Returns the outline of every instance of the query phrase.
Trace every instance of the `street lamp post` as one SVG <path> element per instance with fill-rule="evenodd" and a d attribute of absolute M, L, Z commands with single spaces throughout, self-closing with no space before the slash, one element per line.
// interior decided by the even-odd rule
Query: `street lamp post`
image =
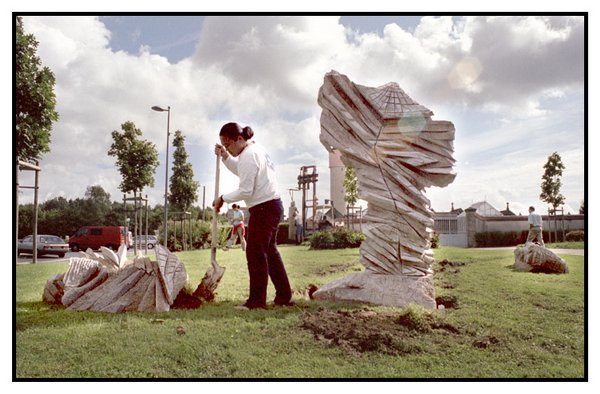
<path fill-rule="evenodd" d="M 167 248 L 167 231 L 168 209 L 168 172 L 169 166 L 168 162 L 169 158 L 169 147 L 170 125 L 170 106 L 167 107 L 167 109 L 157 106 L 153 106 L 152 110 L 159 112 L 167 111 L 167 135 L 166 156 L 166 160 L 165 164 L 166 168 L 165 174 L 165 183 L 164 206 L 165 213 L 164 216 L 164 247 Z"/>

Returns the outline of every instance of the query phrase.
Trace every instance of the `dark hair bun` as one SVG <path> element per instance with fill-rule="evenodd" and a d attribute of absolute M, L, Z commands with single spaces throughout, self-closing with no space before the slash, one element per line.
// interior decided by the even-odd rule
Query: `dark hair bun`
<path fill-rule="evenodd" d="M 244 140 L 248 140 L 252 138 L 254 134 L 254 133 L 251 127 L 249 126 L 245 126 L 247 127 L 244 127 L 241 134 L 244 139 Z"/>

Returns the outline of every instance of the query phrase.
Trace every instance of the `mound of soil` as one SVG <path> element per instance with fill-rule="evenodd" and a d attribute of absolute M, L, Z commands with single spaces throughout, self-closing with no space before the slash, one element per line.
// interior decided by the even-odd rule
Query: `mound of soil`
<path fill-rule="evenodd" d="M 419 339 L 423 334 L 435 330 L 442 330 L 456 335 L 460 330 L 449 324 L 441 322 L 432 315 L 428 314 L 403 313 L 405 314 L 376 312 L 368 309 L 361 310 L 342 310 L 334 311 L 322 310 L 313 313 L 307 312 L 302 315 L 302 327 L 312 332 L 316 340 L 332 345 L 339 346 L 353 353 L 376 352 L 392 355 L 413 354 L 423 351 L 422 345 L 423 341 Z"/>
<path fill-rule="evenodd" d="M 472 344 L 473 346 L 477 348 L 484 349 L 500 344 L 501 340 L 494 336 L 485 336 L 483 337 L 477 338 Z"/>
<path fill-rule="evenodd" d="M 196 309 L 200 307 L 203 302 L 198 298 L 189 293 L 184 287 L 178 294 L 176 298 L 170 308 L 177 309 Z"/>
<path fill-rule="evenodd" d="M 442 295 L 444 296 L 440 296 L 436 297 L 436 305 L 443 305 L 445 309 L 452 308 L 457 308 L 458 306 L 458 300 L 456 296 L 450 295 Z"/>

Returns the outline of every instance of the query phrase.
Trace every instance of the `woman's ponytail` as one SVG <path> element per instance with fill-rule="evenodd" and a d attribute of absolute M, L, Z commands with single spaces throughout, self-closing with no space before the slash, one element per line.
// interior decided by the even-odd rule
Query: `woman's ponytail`
<path fill-rule="evenodd" d="M 252 138 L 254 134 L 254 133 L 251 127 L 249 126 L 247 126 L 243 128 L 241 135 L 246 141 Z"/>

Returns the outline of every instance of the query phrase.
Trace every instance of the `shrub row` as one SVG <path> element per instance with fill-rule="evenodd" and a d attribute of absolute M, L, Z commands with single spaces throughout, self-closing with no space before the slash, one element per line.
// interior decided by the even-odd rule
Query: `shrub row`
<path fill-rule="evenodd" d="M 495 231 L 490 232 L 479 232 L 475 234 L 476 247 L 490 247 L 513 246 L 526 243 L 528 231 L 511 231 L 507 232 Z M 565 233 L 565 240 L 562 239 L 562 231 L 558 231 L 556 234 L 558 237 L 558 241 L 556 240 L 554 231 L 551 231 L 552 242 L 575 241 L 584 241 L 584 231 L 578 230 Z M 545 243 L 550 241 L 549 231 L 543 231 L 543 237 Z"/>
<path fill-rule="evenodd" d="M 324 231 L 317 231 L 311 235 L 309 239 L 310 245 L 310 249 L 316 249 L 314 250 L 325 249 L 357 248 L 366 238 L 364 234 L 358 231 L 350 230 L 343 228 L 336 228 L 336 229 Z"/>

